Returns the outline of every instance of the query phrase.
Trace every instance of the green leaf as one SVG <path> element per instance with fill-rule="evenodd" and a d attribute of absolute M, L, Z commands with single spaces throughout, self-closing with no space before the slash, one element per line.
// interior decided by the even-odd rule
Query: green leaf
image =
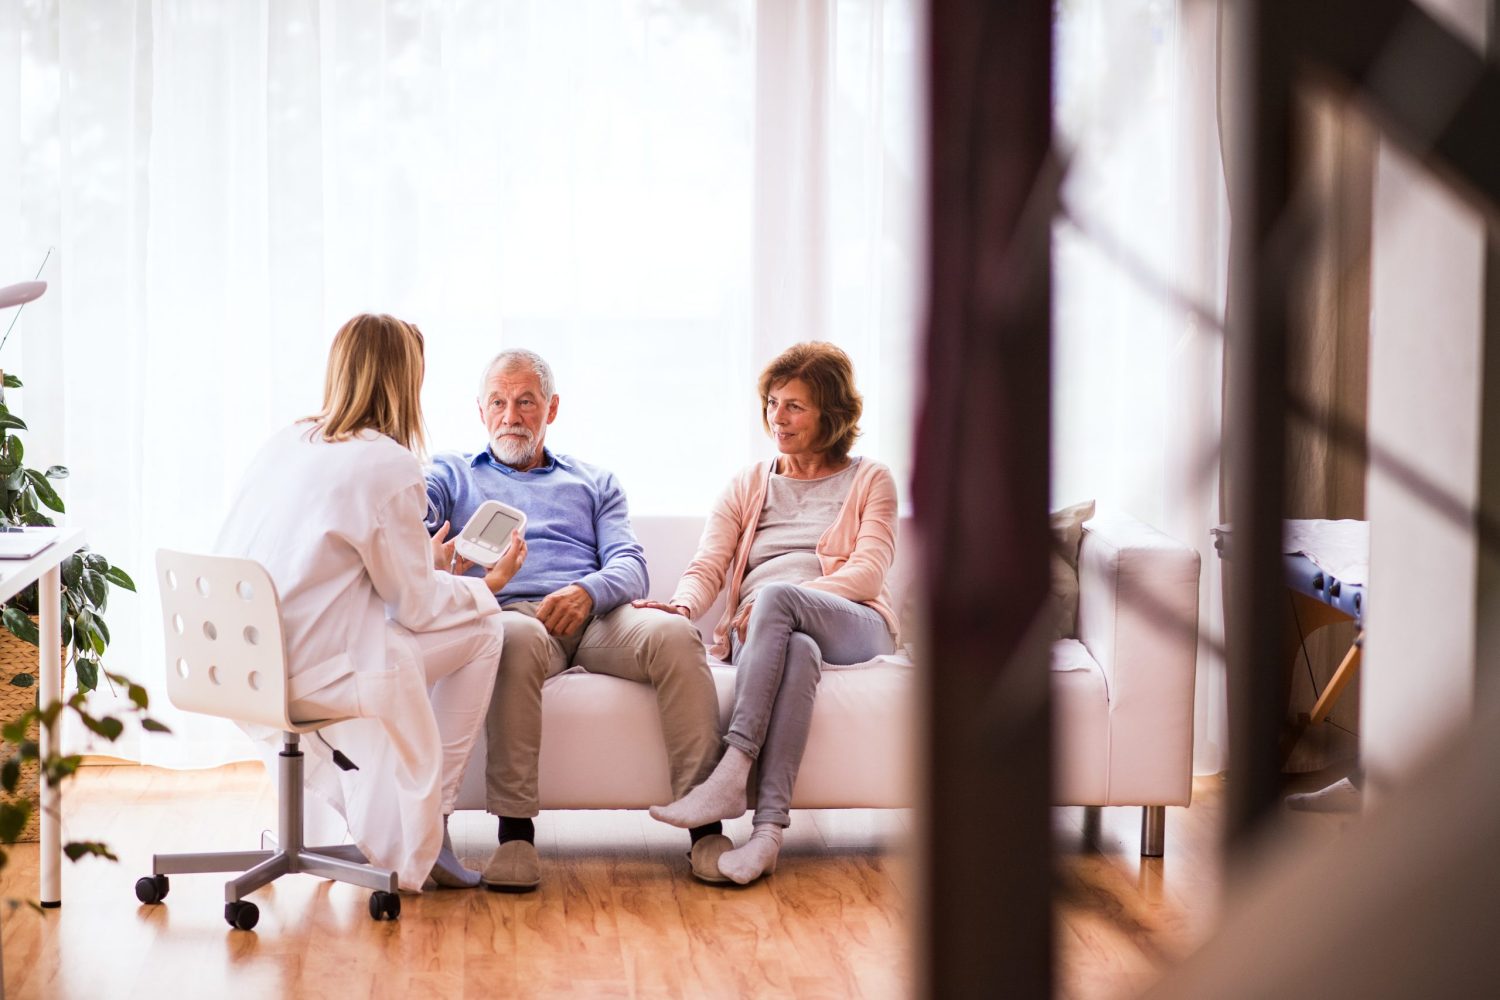
<path fill-rule="evenodd" d="M 118 861 L 117 857 L 106 844 L 101 842 L 85 841 L 77 841 L 64 845 L 63 851 L 71 861 L 77 861 L 86 856 L 97 856 L 113 861 Z"/>
<path fill-rule="evenodd" d="M 0 415 L 0 428 L 9 429 L 24 430 L 28 427 L 22 419 L 8 412 L 7 412 Z"/>
<path fill-rule="evenodd" d="M 110 566 L 108 570 L 104 573 L 105 578 L 115 585 L 131 592 L 136 592 L 136 586 L 130 576 L 117 566 Z"/>
<path fill-rule="evenodd" d="M 21 380 L 13 374 L 5 373 L 3 384 L 5 388 L 21 388 L 22 384 Z"/>
<path fill-rule="evenodd" d="M 93 627 L 101 637 L 106 646 L 112 641 L 109 629 L 104 619 L 95 613 L 91 618 Z M 101 654 L 105 651 L 102 648 L 96 651 Z"/>
<path fill-rule="evenodd" d="M 66 649 L 71 646 L 73 630 L 72 623 L 69 617 L 64 615 L 61 622 L 61 648 Z"/>
<path fill-rule="evenodd" d="M 15 843 L 30 816 L 31 804 L 28 800 L 22 799 L 0 803 L 0 841 L 9 844 Z"/>
<path fill-rule="evenodd" d="M 77 587 L 84 567 L 82 556 L 75 552 L 62 562 L 61 573 L 64 584 L 68 587 Z"/>
<path fill-rule="evenodd" d="M 32 687 L 35 683 L 34 675 L 24 672 L 18 674 L 11 678 L 9 684 L 16 687 L 25 688 Z"/>
<path fill-rule="evenodd" d="M 44 473 L 47 478 L 52 479 L 65 479 L 70 475 L 69 468 L 59 465 L 51 465 Z"/>
<path fill-rule="evenodd" d="M 85 567 L 101 573 L 108 568 L 108 562 L 103 556 L 97 553 L 85 550 L 82 554 L 84 559 Z"/>
<path fill-rule="evenodd" d="M 140 724 L 143 730 L 151 732 L 166 733 L 172 732 L 166 725 L 152 718 L 142 718 Z"/>
<path fill-rule="evenodd" d="M 6 742 L 13 744 L 19 744 L 25 740 L 27 730 L 35 719 L 37 713 L 33 709 L 12 720 L 6 722 L 0 732 Z"/>
<path fill-rule="evenodd" d="M 79 658 L 75 662 L 75 671 L 80 691 L 92 691 L 98 686 L 98 667 L 97 662 L 89 659 Z"/>
<path fill-rule="evenodd" d="M 85 569 L 81 576 L 80 582 L 82 589 L 90 601 L 96 606 L 101 605 L 105 601 L 107 584 L 103 575 L 91 569 Z"/>
<path fill-rule="evenodd" d="M 18 757 L 12 755 L 0 768 L 0 785 L 7 794 L 14 793 L 20 777 L 21 763 Z"/>
<path fill-rule="evenodd" d="M 41 503 L 52 510 L 58 512 L 65 512 L 65 508 L 62 500 L 46 477 L 41 473 L 31 469 L 26 469 L 25 474 Z"/>
<path fill-rule="evenodd" d="M 20 489 L 24 483 L 26 470 L 23 468 L 17 468 L 5 477 L 4 486 L 8 493 L 12 493 Z"/>
<path fill-rule="evenodd" d="M 54 754 L 48 761 L 44 762 L 43 770 L 49 782 L 57 786 L 75 773 L 82 762 L 82 756 L 77 754 L 59 757 Z"/>
<path fill-rule="evenodd" d="M 146 709 L 149 705 L 149 694 L 143 686 L 135 683 L 129 683 L 127 689 L 130 700 L 140 709 Z"/>
<path fill-rule="evenodd" d="M 123 732 L 123 724 L 120 719 L 112 716 L 107 716 L 96 718 L 80 711 L 80 717 L 86 727 L 91 731 L 111 741 L 116 740 Z"/>
<path fill-rule="evenodd" d="M 0 616 L 6 629 L 23 641 L 33 645 L 39 645 L 39 636 L 36 624 L 25 614 L 15 607 L 6 606 Z"/>

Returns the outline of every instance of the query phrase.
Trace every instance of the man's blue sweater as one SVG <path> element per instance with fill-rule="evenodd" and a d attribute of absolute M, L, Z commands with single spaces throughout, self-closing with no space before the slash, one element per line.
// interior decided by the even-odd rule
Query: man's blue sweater
<path fill-rule="evenodd" d="M 603 469 L 544 449 L 543 465 L 523 473 L 500 463 L 487 448 L 473 455 L 445 454 L 436 456 L 425 474 L 428 498 L 427 529 L 433 534 L 445 520 L 450 524 L 449 538 L 457 534 L 484 500 L 497 499 L 527 513 L 525 536 L 529 552 L 525 563 L 497 597 L 501 605 L 538 600 L 568 584 L 580 584 L 593 600 L 593 614 L 601 614 L 647 594 L 649 583 L 644 554 L 631 529 L 625 495 L 614 475 Z M 469 576 L 482 576 L 482 568 L 471 567 Z"/>

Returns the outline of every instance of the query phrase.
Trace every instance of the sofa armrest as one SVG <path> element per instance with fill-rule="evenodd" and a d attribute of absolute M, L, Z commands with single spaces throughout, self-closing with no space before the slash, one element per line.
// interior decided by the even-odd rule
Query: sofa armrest
<path fill-rule="evenodd" d="M 1110 720 L 1109 803 L 1143 805 L 1186 804 L 1190 799 L 1200 560 L 1196 550 L 1127 515 L 1106 513 L 1087 523 L 1080 549 L 1079 637 L 1102 669 L 1106 681 Z"/>

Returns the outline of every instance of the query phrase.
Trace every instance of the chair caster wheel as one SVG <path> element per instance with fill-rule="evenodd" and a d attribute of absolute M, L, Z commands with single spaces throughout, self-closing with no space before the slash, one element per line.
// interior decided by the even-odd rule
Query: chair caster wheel
<path fill-rule="evenodd" d="M 164 874 L 139 878 L 135 884 L 135 893 L 138 900 L 145 904 L 157 904 L 168 895 L 170 886 L 168 877 Z"/>
<path fill-rule="evenodd" d="M 248 931 L 254 928 L 258 921 L 259 914 L 257 906 L 251 902 L 241 900 L 225 904 L 224 914 L 226 920 L 232 928 Z"/>
<path fill-rule="evenodd" d="M 385 919 L 394 921 L 399 918 L 401 907 L 400 898 L 398 894 L 377 890 L 371 894 L 368 905 L 369 913 L 372 919 L 379 921 Z"/>

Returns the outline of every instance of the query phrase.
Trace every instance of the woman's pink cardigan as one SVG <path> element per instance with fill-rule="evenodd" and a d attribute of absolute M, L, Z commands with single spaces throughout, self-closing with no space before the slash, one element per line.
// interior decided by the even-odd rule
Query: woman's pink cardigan
<path fill-rule="evenodd" d="M 884 618 L 895 641 L 899 641 L 899 625 L 886 579 L 894 558 L 898 507 L 894 477 L 886 466 L 867 458 L 858 463 L 848 496 L 838 516 L 816 544 L 822 575 L 802 585 L 831 593 L 870 607 Z M 727 610 L 714 629 L 710 654 L 725 660 L 729 652 L 729 625 L 738 606 L 747 561 L 766 495 L 771 462 L 759 462 L 739 472 L 716 502 L 706 522 L 696 555 L 684 573 L 669 603 L 686 607 L 694 620 L 710 607 L 728 580 Z"/>

